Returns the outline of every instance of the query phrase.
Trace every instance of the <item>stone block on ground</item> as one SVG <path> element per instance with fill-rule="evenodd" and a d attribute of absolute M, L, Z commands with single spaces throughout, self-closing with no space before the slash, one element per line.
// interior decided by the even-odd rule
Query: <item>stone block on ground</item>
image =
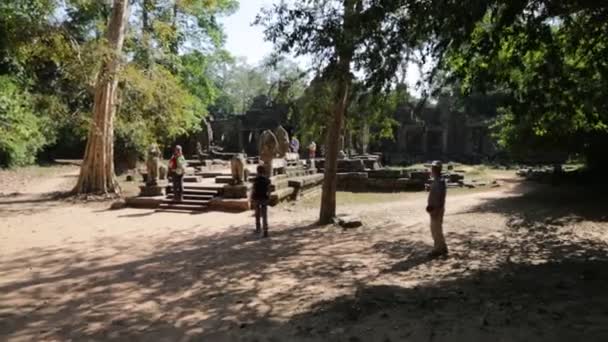
<path fill-rule="evenodd" d="M 426 170 L 413 170 L 408 172 L 409 174 L 409 178 L 413 179 L 422 180 L 420 181 L 426 182 L 430 179 L 431 175 L 430 171 Z"/>
<path fill-rule="evenodd" d="M 237 199 L 233 199 L 217 197 L 209 201 L 208 208 L 211 210 L 217 211 L 234 212 L 241 212 L 245 211 L 250 210 L 251 206 L 248 198 Z"/>
<path fill-rule="evenodd" d="M 127 204 L 125 200 L 123 199 L 119 199 L 111 204 L 110 209 L 111 210 L 118 210 L 123 209 L 127 207 Z"/>
<path fill-rule="evenodd" d="M 365 180 L 369 177 L 367 172 L 346 172 L 344 173 L 337 173 L 337 177 L 339 181 L 342 180 L 347 180 L 351 179 L 356 180 Z"/>
<path fill-rule="evenodd" d="M 369 178 L 377 178 L 381 179 L 394 178 L 394 179 L 401 178 L 403 175 L 403 170 L 397 169 L 383 169 L 379 170 L 373 170 L 368 172 Z"/>
<path fill-rule="evenodd" d="M 166 184 L 160 184 L 156 185 L 146 185 L 140 186 L 140 192 L 139 196 L 143 197 L 147 197 L 164 196 L 165 194 Z"/>
<path fill-rule="evenodd" d="M 464 181 L 463 186 L 470 189 L 476 188 L 477 185 L 473 183 L 469 182 L 465 182 Z"/>
<path fill-rule="evenodd" d="M 159 207 L 162 202 L 166 199 L 165 196 L 158 196 L 154 197 L 131 197 L 124 199 L 127 206 L 132 208 L 149 209 L 155 209 Z"/>
<path fill-rule="evenodd" d="M 252 186 L 251 184 L 234 185 L 230 185 L 228 184 L 223 187 L 222 192 L 222 196 L 226 199 L 235 199 L 248 198 L 248 194 Z"/>
<path fill-rule="evenodd" d="M 361 172 L 365 171 L 365 165 L 363 161 L 364 160 L 356 159 L 340 159 L 342 160 L 338 160 L 337 164 L 338 172 Z"/>
<path fill-rule="evenodd" d="M 221 175 L 215 177 L 215 183 L 220 184 L 229 184 L 232 182 L 233 178 L 232 176 L 228 175 Z"/>
<path fill-rule="evenodd" d="M 278 204 L 280 202 L 284 200 L 293 198 L 294 193 L 294 189 L 290 187 L 285 187 L 287 188 L 277 189 L 278 190 L 272 192 L 270 198 L 269 205 L 274 206 Z"/>
<path fill-rule="evenodd" d="M 450 173 L 446 175 L 446 178 L 448 182 L 455 183 L 461 182 L 464 180 L 464 176 L 462 174 L 456 173 Z"/>
<path fill-rule="evenodd" d="M 339 215 L 335 218 L 334 219 L 334 223 L 345 229 L 352 229 L 361 227 L 363 224 L 360 218 L 356 216 L 352 215 Z"/>

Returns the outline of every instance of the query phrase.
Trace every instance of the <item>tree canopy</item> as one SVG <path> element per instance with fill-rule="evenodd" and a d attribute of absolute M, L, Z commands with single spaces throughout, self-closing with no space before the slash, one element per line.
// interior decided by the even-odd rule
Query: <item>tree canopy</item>
<path fill-rule="evenodd" d="M 215 101 L 218 91 L 209 74 L 210 62 L 223 54 L 224 35 L 217 20 L 218 16 L 231 13 L 239 3 L 232 0 L 210 1 L 180 1 L 138 0 L 133 3 L 125 46 L 126 66 L 120 74 L 118 115 L 116 128 L 117 148 L 141 153 L 144 147 L 152 142 L 169 143 L 175 136 L 200 129 L 200 121 L 207 113 L 207 107 Z M 8 157 L 2 159 L 2 165 L 15 165 L 31 162 L 40 150 L 58 140 L 78 141 L 85 138 L 91 112 L 93 91 L 97 72 L 105 52 L 104 35 L 111 10 L 110 3 L 104 1 L 84 0 L 59 1 L 55 0 L 16 0 L 0 4 L 0 76 L 5 75 L 11 79 L 3 78 L 3 84 L 20 94 L 28 94 L 20 99 L 28 102 L 26 107 L 36 119 L 49 125 L 28 124 L 28 128 L 20 128 L 31 120 L 13 121 L 13 131 L 38 130 L 37 142 L 28 144 L 28 149 L 19 149 L 28 156 L 18 156 L 16 150 L 0 145 L 0 153 Z"/>

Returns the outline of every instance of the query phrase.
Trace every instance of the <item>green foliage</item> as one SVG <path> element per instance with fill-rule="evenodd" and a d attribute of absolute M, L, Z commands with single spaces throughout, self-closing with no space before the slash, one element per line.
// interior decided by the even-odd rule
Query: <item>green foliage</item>
<path fill-rule="evenodd" d="M 152 143 L 170 144 L 172 139 L 192 131 L 196 131 L 206 111 L 203 103 L 183 87 L 179 79 L 163 66 L 156 66 L 148 70 L 144 70 L 132 64 L 127 66 L 122 73 L 121 88 L 121 102 L 119 107 L 116 134 L 124 144 L 124 148 L 142 152 Z"/>
<path fill-rule="evenodd" d="M 399 87 L 387 94 L 379 93 L 370 90 L 360 83 L 355 83 L 349 95 L 350 104 L 347 110 L 345 128 L 356 135 L 366 134 L 368 129 L 370 134 L 370 142 L 393 137 L 393 130 L 398 124 L 394 117 L 398 105 L 405 103 L 409 96 L 403 87 Z M 333 83 L 317 77 L 311 83 L 304 93 L 297 101 L 298 114 L 297 118 L 298 134 L 303 142 L 313 141 L 317 142 L 324 141 L 327 121 L 331 119 L 334 102 L 333 95 L 335 91 Z"/>
<path fill-rule="evenodd" d="M 333 99 L 332 95 L 335 91 L 332 83 L 326 81 L 321 78 L 315 78 L 305 90 L 302 96 L 297 100 L 296 105 L 298 112 L 296 117 L 296 121 L 298 129 L 297 135 L 299 136 L 302 143 L 307 144 L 314 141 L 318 144 L 324 141 L 326 130 L 326 124 L 332 118 Z"/>
<path fill-rule="evenodd" d="M 6 76 L 0 76 L 0 166 L 16 166 L 25 165 L 34 161 L 37 153 L 45 143 L 46 139 L 41 129 L 46 123 L 35 115 L 31 105 L 32 101 L 31 96 L 17 85 L 13 80 Z"/>
<path fill-rule="evenodd" d="M 120 94 L 116 128 L 116 149 L 141 153 L 150 142 L 170 143 L 177 136 L 196 131 L 208 108 L 217 98 L 218 92 L 211 76 L 211 62 L 227 57 L 221 49 L 224 39 L 217 17 L 234 11 L 239 3 L 233 0 L 188 0 L 175 2 L 160 0 L 135 0 L 132 6 L 130 25 L 124 50 L 124 67 L 120 77 Z M 84 142 L 90 121 L 96 77 L 104 54 L 104 38 L 112 2 L 92 0 L 14 0 L 0 3 L 0 75 L 9 75 L 13 86 L 20 90 L 22 107 L 35 117 L 37 123 L 31 123 L 28 115 L 24 119 L 31 131 L 13 140 L 13 149 L 40 151 L 38 136 L 44 136 L 43 143 L 52 144 L 58 141 Z M 26 158 L 20 158 L 19 163 L 34 161 L 32 153 Z"/>
<path fill-rule="evenodd" d="M 374 142 L 382 139 L 393 139 L 393 130 L 400 124 L 394 118 L 398 106 L 407 102 L 409 95 L 404 87 L 398 87 L 386 94 L 373 92 L 367 89 L 360 84 L 355 84 L 350 97 L 352 100 L 346 116 L 346 128 L 357 134 L 361 134 L 366 127 L 369 128 L 370 136 L 370 142 Z"/>
<path fill-rule="evenodd" d="M 605 99 L 608 94 L 608 68 L 605 61 L 608 56 L 608 7 L 579 1 L 572 2 L 572 7 L 559 5 L 553 1 L 544 1 L 546 7 L 530 12 L 537 5 L 533 2 L 522 1 L 517 8 L 510 5 L 498 6 L 478 23 L 471 35 L 468 44 L 453 47 L 446 60 L 446 66 L 452 73 L 453 77 L 461 82 L 463 93 L 467 94 L 476 91 L 498 90 L 505 95 L 501 116 L 495 125 L 495 131 L 501 145 L 517 154 L 549 149 L 574 153 L 585 152 L 590 159 L 608 159 L 597 155 L 595 145 L 608 142 L 608 106 Z"/>
<path fill-rule="evenodd" d="M 218 91 L 218 98 L 210 108 L 210 112 L 219 117 L 233 114 L 244 113 L 251 108 L 255 98 L 261 95 L 267 96 L 272 103 L 287 105 L 295 111 L 294 102 L 303 92 L 306 85 L 306 74 L 295 62 L 286 59 L 276 60 L 268 59 L 257 66 L 250 65 L 243 59 L 234 60 L 226 58 L 221 58 L 214 61 L 210 67 L 213 71 L 214 84 Z"/>

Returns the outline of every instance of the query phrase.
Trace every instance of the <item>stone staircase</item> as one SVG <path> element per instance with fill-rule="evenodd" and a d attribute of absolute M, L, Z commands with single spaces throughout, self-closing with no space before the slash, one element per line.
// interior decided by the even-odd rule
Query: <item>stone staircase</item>
<path fill-rule="evenodd" d="M 167 186 L 166 191 L 167 195 L 158 208 L 159 210 L 180 211 L 187 211 L 191 212 L 204 211 L 208 210 L 208 205 L 211 200 L 219 195 L 219 191 L 217 188 L 195 185 L 184 183 L 183 197 L 183 201 L 179 202 L 174 201 L 174 197 L 173 190 L 171 185 Z"/>

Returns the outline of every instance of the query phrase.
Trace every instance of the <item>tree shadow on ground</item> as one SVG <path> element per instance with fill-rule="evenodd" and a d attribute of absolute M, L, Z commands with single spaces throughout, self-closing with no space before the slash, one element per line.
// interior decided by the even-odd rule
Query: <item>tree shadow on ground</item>
<path fill-rule="evenodd" d="M 155 241 L 155 252 L 110 265 L 106 260 L 123 255 L 141 255 L 136 244 L 114 238 L 100 239 L 99 245 L 113 247 L 113 254 L 80 249 L 76 246 L 32 250 L 25 255 L 3 259 L 0 269 L 0 322 L 0 340 L 11 338 L 19 340 L 222 341 L 571 341 L 578 337 L 593 341 L 608 341 L 607 246 L 602 240 L 565 235 L 561 229 L 573 222 L 562 219 L 574 216 L 586 222 L 605 222 L 600 214 L 577 209 L 566 212 L 548 210 L 543 217 L 526 212 L 544 209 L 543 200 L 515 193 L 509 198 L 489 198 L 472 212 L 503 215 L 507 221 L 507 236 L 503 239 L 465 232 L 449 232 L 447 236 L 452 253 L 448 259 L 427 260 L 423 257 L 430 247 L 423 242 L 406 239 L 393 241 L 385 237 L 381 226 L 374 238 L 364 229 L 348 230 L 304 224 L 296 227 L 282 222 L 272 227 L 270 240 L 255 237 L 250 225 L 227 227 L 224 232 L 191 237 L 177 235 L 191 234 L 191 230 L 176 234 L 177 241 Z M 10 277 L 29 268 L 33 270 L 29 279 Z M 557 202 L 549 208 L 562 209 Z"/>
<path fill-rule="evenodd" d="M 4 198 L 0 197 L 0 216 L 8 216 L 16 214 L 29 215 L 41 212 L 64 205 L 64 202 L 69 200 L 71 196 L 71 192 L 58 191 L 41 194 L 31 195 L 23 194 L 19 194 L 15 196 L 5 197 Z"/>
<path fill-rule="evenodd" d="M 579 222 L 584 220 L 598 222 L 608 222 L 608 199 L 605 195 L 608 191 L 608 186 L 602 185 L 591 186 L 587 185 L 568 185 L 556 186 L 527 182 L 519 182 L 509 190 L 508 197 L 488 198 L 481 204 L 470 209 L 463 213 L 496 213 L 506 215 L 511 219 L 523 221 L 528 224 L 540 223 L 561 224 L 572 222 Z"/>

